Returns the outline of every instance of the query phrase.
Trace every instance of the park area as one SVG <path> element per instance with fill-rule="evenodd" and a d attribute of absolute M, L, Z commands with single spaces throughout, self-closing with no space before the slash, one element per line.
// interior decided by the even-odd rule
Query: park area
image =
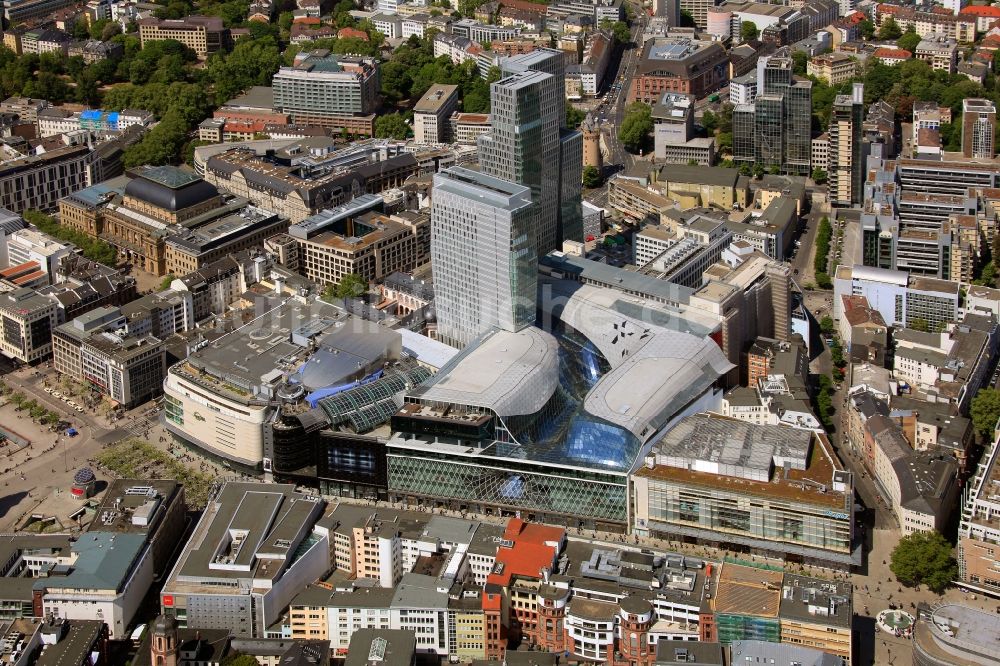
<path fill-rule="evenodd" d="M 184 485 L 186 502 L 190 508 L 199 509 L 204 508 L 214 477 L 193 470 L 169 454 L 138 438 L 127 438 L 108 446 L 97 457 L 98 466 L 121 478 L 134 478 L 175 479 Z"/>

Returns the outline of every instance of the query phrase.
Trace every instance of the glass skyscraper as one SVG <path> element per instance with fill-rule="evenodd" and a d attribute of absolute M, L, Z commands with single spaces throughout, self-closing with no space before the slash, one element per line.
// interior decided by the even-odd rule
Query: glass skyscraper
<path fill-rule="evenodd" d="M 492 131 L 479 139 L 479 159 L 482 172 L 530 187 L 533 200 L 540 209 L 536 245 L 539 257 L 561 247 L 562 239 L 582 240 L 582 213 L 580 201 L 582 168 L 582 134 L 565 129 L 565 88 L 564 57 L 559 51 L 540 49 L 530 53 L 510 58 L 503 63 L 504 78 L 494 83 L 491 89 Z"/>
<path fill-rule="evenodd" d="M 809 175 L 811 166 L 811 107 L 812 81 L 795 79 L 792 75 L 792 62 L 790 58 L 774 56 L 761 61 L 758 68 L 758 94 L 752 105 L 738 105 L 734 111 L 733 124 L 734 159 L 738 162 L 761 165 L 766 169 L 779 169 L 785 173 L 799 175 Z"/>
<path fill-rule="evenodd" d="M 438 338 L 452 346 L 463 347 L 488 329 L 495 327 L 514 332 L 534 323 L 537 293 L 537 259 L 534 234 L 537 224 L 537 207 L 532 204 L 530 189 L 526 187 L 461 167 L 453 167 L 435 175 L 431 212 L 431 250 L 434 279 Z"/>

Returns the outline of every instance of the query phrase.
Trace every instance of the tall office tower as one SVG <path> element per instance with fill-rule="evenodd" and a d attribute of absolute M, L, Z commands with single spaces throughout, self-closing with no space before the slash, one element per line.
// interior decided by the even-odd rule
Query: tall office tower
<path fill-rule="evenodd" d="M 772 56 L 758 63 L 758 93 L 752 105 L 738 105 L 734 111 L 733 133 L 734 160 L 753 165 L 760 165 L 767 169 L 777 168 L 788 174 L 809 175 L 811 160 L 811 107 L 812 83 L 807 80 L 792 77 L 792 59 L 781 56 Z"/>
<path fill-rule="evenodd" d="M 502 64 L 505 77 L 492 85 L 492 131 L 479 138 L 479 160 L 482 171 L 502 179 L 529 186 L 533 200 L 540 208 L 536 241 L 539 257 L 561 247 L 563 239 L 582 240 L 581 180 L 582 174 L 582 134 L 565 128 L 566 111 L 564 57 L 561 52 L 550 49 L 540 49 L 530 53 L 510 58 Z"/>
<path fill-rule="evenodd" d="M 784 161 L 782 168 L 785 173 L 806 176 L 811 173 L 811 138 L 812 116 L 812 82 L 805 79 L 794 80 L 786 89 L 784 95 L 785 136 Z"/>
<path fill-rule="evenodd" d="M 966 158 L 983 158 L 992 159 L 995 155 L 994 141 L 996 126 L 996 109 L 992 101 L 986 99 L 968 98 L 963 101 L 962 124 L 962 139 L 963 153 Z"/>
<path fill-rule="evenodd" d="M 529 188 L 482 173 L 459 167 L 452 167 L 434 175 L 431 215 L 431 251 L 434 279 L 438 339 L 457 347 L 463 347 L 492 326 L 516 332 L 535 321 L 537 293 L 537 257 L 534 245 L 534 235 L 539 209 L 532 201 Z"/>
<path fill-rule="evenodd" d="M 537 49 L 531 52 L 508 58 L 502 65 L 502 71 L 505 76 L 532 71 L 551 75 L 555 80 L 547 83 L 548 89 L 546 94 L 551 96 L 557 106 L 557 119 L 559 127 L 566 127 L 565 69 L 565 56 L 563 52 L 555 49 Z"/>
<path fill-rule="evenodd" d="M 551 87 L 554 77 L 540 72 L 525 72 L 505 77 L 491 85 L 492 130 L 478 139 L 478 151 L 481 170 L 489 175 L 530 188 L 532 201 L 540 208 L 533 243 L 540 256 L 558 247 L 557 237 L 559 186 L 559 130 Z"/>
<path fill-rule="evenodd" d="M 780 169 L 783 163 L 784 143 L 784 107 L 782 94 L 758 94 L 754 103 L 755 162 L 767 170 L 774 168 Z"/>
<path fill-rule="evenodd" d="M 762 94 L 780 94 L 793 82 L 793 64 L 790 58 L 778 56 L 769 56 L 758 61 L 758 91 Z"/>
<path fill-rule="evenodd" d="M 830 199 L 833 204 L 849 206 L 861 203 L 863 198 L 864 166 L 866 157 L 863 136 L 864 114 L 864 83 L 855 83 L 851 95 L 838 95 L 835 100 L 829 130 L 830 141 L 828 178 Z"/>
<path fill-rule="evenodd" d="M 791 270 L 787 264 L 775 262 L 769 262 L 765 271 L 771 288 L 773 326 L 773 337 L 779 340 L 788 341 L 791 335 Z"/>
<path fill-rule="evenodd" d="M 681 4 L 680 0 L 653 0 L 653 14 L 657 17 L 666 17 L 668 27 L 676 27 L 680 25 L 680 20 Z"/>
<path fill-rule="evenodd" d="M 559 240 L 557 249 L 562 249 L 562 240 L 584 241 L 582 198 L 583 135 L 580 131 L 560 129 L 559 214 L 557 230 Z"/>
<path fill-rule="evenodd" d="M 735 162 L 741 163 L 745 162 L 752 164 L 756 158 L 755 109 L 754 104 L 750 103 L 736 105 L 733 110 L 733 158 Z"/>

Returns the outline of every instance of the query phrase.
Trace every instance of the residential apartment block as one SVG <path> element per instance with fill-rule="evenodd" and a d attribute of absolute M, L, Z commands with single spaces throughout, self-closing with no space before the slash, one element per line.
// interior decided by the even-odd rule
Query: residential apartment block
<path fill-rule="evenodd" d="M 996 551 L 1000 543 L 1000 527 L 996 521 L 1000 511 L 1000 503 L 994 490 L 1000 477 L 998 436 L 995 432 L 993 440 L 985 452 L 972 478 L 962 493 L 961 520 L 958 535 L 957 557 L 959 568 L 959 581 L 994 595 L 1000 592 L 1000 559 Z"/>
<path fill-rule="evenodd" d="M 225 27 L 220 17 L 191 15 L 181 19 L 162 19 L 151 17 L 141 19 L 137 22 L 139 27 L 139 36 L 143 45 L 150 41 L 163 40 L 175 40 L 190 48 L 201 58 L 226 49 L 231 45 L 231 37 L 229 29 Z"/>
<path fill-rule="evenodd" d="M 874 8 L 874 20 L 878 28 L 882 27 L 887 18 L 891 16 L 897 24 L 904 32 L 912 27 L 919 36 L 923 38 L 938 36 L 949 38 L 961 43 L 971 43 L 975 41 L 976 33 L 976 18 L 966 14 L 955 14 L 943 12 L 919 11 L 913 7 L 884 3 L 877 3 Z"/>

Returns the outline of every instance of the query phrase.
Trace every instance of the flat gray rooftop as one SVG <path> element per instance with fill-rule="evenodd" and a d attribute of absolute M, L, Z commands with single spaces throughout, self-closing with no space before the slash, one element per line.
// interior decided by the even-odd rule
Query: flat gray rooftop
<path fill-rule="evenodd" d="M 792 469 L 803 470 L 807 468 L 813 433 L 782 426 L 756 425 L 731 419 L 717 418 L 699 414 L 684 418 L 653 447 L 656 463 L 733 476 L 759 477 L 766 482 L 772 467 L 780 467 L 786 462 Z"/>
<path fill-rule="evenodd" d="M 228 483 L 203 515 L 195 531 L 197 546 L 191 547 L 165 588 L 173 589 L 176 584 L 190 583 L 207 585 L 210 590 L 213 581 L 244 579 L 278 579 L 295 558 L 288 553 L 294 553 L 308 537 L 314 521 L 321 513 L 320 503 L 314 498 L 294 492 L 294 486 L 285 484 Z M 232 588 L 222 587 L 219 591 L 230 592 Z"/>

